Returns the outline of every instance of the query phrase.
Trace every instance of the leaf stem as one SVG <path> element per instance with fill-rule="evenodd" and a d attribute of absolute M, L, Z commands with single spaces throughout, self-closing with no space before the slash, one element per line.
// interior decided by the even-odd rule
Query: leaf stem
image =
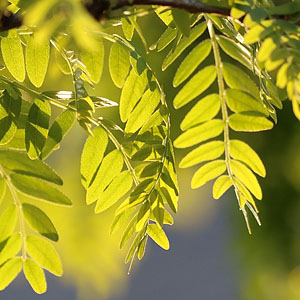
<path fill-rule="evenodd" d="M 228 175 L 230 178 L 234 187 L 236 196 L 241 210 L 244 216 L 249 234 L 251 234 L 251 230 L 246 209 L 240 205 L 240 190 L 236 184 L 235 180 L 231 166 L 230 145 L 229 128 L 229 120 L 227 107 L 226 102 L 226 94 L 223 76 L 222 67 L 222 62 L 220 53 L 213 25 L 211 20 L 209 17 L 205 16 L 206 17 L 209 34 L 211 39 L 214 56 L 215 64 L 216 68 L 218 85 L 219 91 L 219 95 L 221 103 L 221 107 L 222 115 L 224 126 L 224 139 L 225 161 L 226 167 Z"/>

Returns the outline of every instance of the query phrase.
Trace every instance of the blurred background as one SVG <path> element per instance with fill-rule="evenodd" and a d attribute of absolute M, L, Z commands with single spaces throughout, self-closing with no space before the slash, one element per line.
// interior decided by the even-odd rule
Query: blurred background
<path fill-rule="evenodd" d="M 64 269 L 63 278 L 56 278 L 48 273 L 48 292 L 41 296 L 34 293 L 21 275 L 4 291 L 0 293 L 0 299 L 13 300 L 20 298 L 27 300 L 69 299 L 138 300 L 160 299 L 165 300 L 197 299 L 206 300 L 222 299 L 227 300 L 300 300 L 300 124 L 293 115 L 290 103 L 285 102 L 283 111 L 278 111 L 278 124 L 269 132 L 238 135 L 242 140 L 246 141 L 259 153 L 267 169 L 267 177 L 260 181 L 264 195 L 263 201 L 258 203 L 262 224 L 261 228 L 251 219 L 253 234 L 249 235 L 233 192 L 229 191 L 219 200 L 213 200 L 211 193 L 211 183 L 197 190 L 190 190 L 190 182 L 194 169 L 178 170 L 180 192 L 179 211 L 174 217 L 175 224 L 166 229 L 171 245 L 170 251 L 164 251 L 153 243 L 148 243 L 145 258 L 140 262 L 135 262 L 131 274 L 127 275 L 128 266 L 123 263 L 127 251 L 117 249 L 120 235 L 109 236 L 109 229 L 115 207 L 104 213 L 95 216 L 93 207 L 85 205 L 85 194 L 80 182 L 79 168 L 81 151 L 87 135 L 77 124 L 66 137 L 59 150 L 54 152 L 47 161 L 63 177 L 65 184 L 64 191 L 72 200 L 74 204 L 72 208 L 54 207 L 41 203 L 53 221 L 60 235 L 58 250 L 62 258 Z M 172 107 L 172 100 L 177 91 L 170 83 L 179 62 L 165 72 L 160 71 L 161 63 L 168 50 L 161 53 L 148 53 L 148 60 L 163 84 L 172 113 L 172 133 L 174 138 L 180 134 L 179 125 L 189 107 L 176 111 Z M 46 80 L 42 90 L 72 90 L 71 78 L 60 73 L 53 54 Z M 106 51 L 104 72 L 100 83 L 90 94 L 103 96 L 118 102 L 120 92 L 111 82 L 107 68 L 108 51 Z M 163 31 L 165 25 L 152 15 L 143 18 L 141 23 L 148 45 L 154 43 Z M 119 122 L 117 108 L 99 110 L 99 116 L 108 116 Z M 177 151 L 177 161 L 184 155 L 185 151 Z M 120 28 L 116 27 L 110 31 L 120 32 Z M 139 37 L 135 36 L 135 42 L 140 43 Z M 60 111 L 54 109 L 54 115 Z M 26 198 L 27 202 L 34 201 Z"/>

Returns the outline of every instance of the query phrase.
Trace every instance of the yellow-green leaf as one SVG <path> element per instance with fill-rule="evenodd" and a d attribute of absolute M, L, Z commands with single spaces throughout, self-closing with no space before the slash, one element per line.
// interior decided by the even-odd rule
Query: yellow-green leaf
<path fill-rule="evenodd" d="M 81 59 L 87 70 L 89 72 L 90 78 L 93 82 L 98 83 L 100 80 L 102 73 L 104 61 L 104 47 L 103 43 L 101 39 L 100 39 L 95 42 L 95 46 L 93 48 L 89 49 L 83 49 L 81 55 Z"/>
<path fill-rule="evenodd" d="M 1 266 L 4 262 L 13 257 L 21 250 L 22 243 L 22 239 L 20 233 L 16 233 L 12 235 L 8 238 L 8 239 L 2 242 L 0 246 L 0 264 Z"/>
<path fill-rule="evenodd" d="M 31 235 L 28 235 L 26 239 L 26 250 L 29 255 L 41 266 L 50 272 L 57 276 L 61 276 L 63 273 L 61 261 L 59 256 L 56 251 L 52 245 L 52 244 L 45 240 Z"/>
<path fill-rule="evenodd" d="M 196 125 L 207 121 L 210 120 L 216 116 L 220 109 L 220 99 L 218 94 L 210 94 L 199 100 L 193 108 L 187 113 L 180 126 L 182 130 L 186 130 Z"/>
<path fill-rule="evenodd" d="M 216 77 L 216 70 L 215 66 L 208 66 L 202 69 L 191 78 L 177 94 L 174 100 L 174 104 L 175 108 L 179 108 L 183 106 L 191 101 L 205 91 L 214 81 Z"/>
<path fill-rule="evenodd" d="M 133 68 L 130 72 L 129 76 L 127 78 L 123 87 L 120 99 L 120 104 L 119 108 L 120 116 L 122 122 L 128 121 L 127 120 L 130 114 L 134 108 L 136 104 L 142 96 L 146 87 L 147 83 L 147 82 L 146 72 L 144 71 L 141 75 L 137 75 Z"/>
<path fill-rule="evenodd" d="M 85 143 L 81 157 L 81 181 L 86 190 L 92 183 L 96 174 L 96 172 L 101 162 L 108 143 L 108 137 L 106 131 L 100 127 L 96 127 L 93 131 L 93 136 L 89 136 Z"/>
<path fill-rule="evenodd" d="M 95 179 L 91 185 L 88 189 L 86 199 L 87 204 L 90 204 L 97 200 L 104 190 L 111 182 L 115 177 L 119 175 L 122 169 L 123 165 L 123 159 L 122 155 L 119 150 L 114 150 L 107 155 L 103 160 L 97 173 Z"/>
<path fill-rule="evenodd" d="M 38 87 L 42 86 L 45 76 L 47 71 L 50 53 L 50 45 L 48 40 L 44 41 L 39 40 L 35 34 L 32 34 L 28 39 L 27 43 L 26 52 L 26 67 L 28 76 L 32 84 Z"/>
<path fill-rule="evenodd" d="M 15 279 L 22 269 L 22 259 L 18 257 L 16 257 L 9 260 L 3 265 L 0 268 L 0 290 L 3 290 Z"/>
<path fill-rule="evenodd" d="M 148 89 L 143 95 L 141 100 L 136 106 L 130 115 L 128 119 L 128 121 L 125 128 L 125 132 L 129 133 L 133 133 L 135 132 L 142 127 L 144 123 L 148 121 L 148 120 L 159 103 L 160 101 L 160 93 L 158 89 L 156 89 L 152 91 Z"/>
<path fill-rule="evenodd" d="M 191 187 L 194 189 L 199 187 L 203 185 L 209 181 L 219 176 L 223 173 L 224 173 L 226 169 L 226 165 L 224 160 L 215 160 L 204 165 L 197 170 L 194 175 L 191 182 Z"/>
<path fill-rule="evenodd" d="M 240 162 L 235 160 L 231 160 L 231 166 L 233 173 L 252 193 L 257 199 L 261 200 L 262 198 L 262 193 L 261 188 L 258 182 L 256 177 L 252 172 L 251 170 L 247 168 L 244 164 Z"/>
<path fill-rule="evenodd" d="M 205 161 L 217 159 L 219 157 L 224 153 L 224 142 L 220 141 L 214 141 L 201 145 L 187 154 L 181 161 L 179 165 L 180 168 L 186 168 L 200 163 Z"/>
<path fill-rule="evenodd" d="M 17 213 L 16 206 L 13 204 L 11 204 L 4 210 L 0 216 L 0 242 L 1 242 L 9 237 L 13 232 L 14 231 L 17 219 Z"/>
<path fill-rule="evenodd" d="M 61 192 L 55 188 L 49 185 L 38 179 L 24 175 L 16 174 L 11 174 L 11 180 L 13 185 L 21 192 L 27 195 L 50 202 L 54 204 L 63 205 L 72 205 L 71 200 Z"/>
<path fill-rule="evenodd" d="M 213 188 L 213 195 L 214 199 L 219 199 L 232 185 L 232 181 L 228 175 L 223 175 L 219 177 L 218 177 L 214 183 Z"/>
<path fill-rule="evenodd" d="M 2 37 L 1 40 L 1 46 L 2 56 L 6 66 L 9 71 L 13 77 L 17 80 L 21 82 L 23 82 L 25 78 L 25 67 L 23 51 L 21 42 L 20 37 L 17 36 L 13 37 Z"/>
<path fill-rule="evenodd" d="M 207 122 L 192 128 L 181 134 L 174 142 L 174 146 L 178 148 L 186 148 L 197 144 L 219 135 L 223 132 L 224 125 L 223 121 L 218 119 L 214 119 L 214 120 L 207 121 Z"/>
<path fill-rule="evenodd" d="M 28 282 L 31 286 L 34 291 L 38 294 L 42 294 L 46 292 L 47 288 L 47 285 L 45 275 L 43 269 L 36 263 L 32 260 L 30 259 L 26 259 L 23 266 L 23 271 L 26 278 Z"/>
<path fill-rule="evenodd" d="M 26 148 L 28 155 L 31 159 L 37 159 L 40 155 L 43 148 L 45 144 L 48 133 L 49 122 L 51 113 L 51 109 L 48 102 L 40 99 L 36 99 L 32 105 L 29 112 L 25 130 L 25 140 Z"/>
<path fill-rule="evenodd" d="M 266 171 L 264 166 L 261 160 L 256 152 L 247 144 L 239 140 L 231 140 L 230 143 L 230 153 L 231 157 L 237 160 L 239 160 L 243 162 L 249 166 L 254 172 L 263 177 L 267 176 L 266 175 Z"/>
<path fill-rule="evenodd" d="M 116 177 L 115 177 L 108 187 L 106 188 L 104 192 L 98 194 L 98 199 L 97 204 L 95 208 L 95 213 L 98 213 L 103 211 L 107 209 L 113 205 L 130 190 L 132 185 L 132 177 L 129 171 L 124 171 L 121 173 Z"/>
<path fill-rule="evenodd" d="M 210 53 L 212 48 L 210 40 L 205 40 L 197 45 L 185 58 L 182 62 L 178 68 L 173 80 L 173 86 L 176 87 L 179 85 L 188 78 L 205 59 Z"/>
<path fill-rule="evenodd" d="M 52 222 L 48 216 L 39 208 L 33 205 L 27 203 L 23 203 L 22 208 L 23 214 L 26 220 L 31 227 L 45 237 L 53 241 L 58 241 L 59 237 L 57 232 Z"/>
<path fill-rule="evenodd" d="M 167 250 L 170 248 L 169 241 L 165 233 L 162 228 L 161 228 L 156 224 L 149 224 L 147 227 L 147 233 L 152 239 L 157 244 L 164 249 Z"/>
<path fill-rule="evenodd" d="M 273 128 L 273 123 L 265 117 L 252 115 L 243 114 L 239 114 L 235 113 L 236 114 L 232 114 L 229 118 L 229 125 L 232 129 L 236 131 L 253 132 L 268 130 Z"/>
<path fill-rule="evenodd" d="M 124 46 L 117 42 L 115 42 L 112 46 L 110 51 L 109 60 L 109 69 L 111 77 L 114 83 L 117 87 L 122 88 L 130 68 L 129 53 L 124 47 Z"/>

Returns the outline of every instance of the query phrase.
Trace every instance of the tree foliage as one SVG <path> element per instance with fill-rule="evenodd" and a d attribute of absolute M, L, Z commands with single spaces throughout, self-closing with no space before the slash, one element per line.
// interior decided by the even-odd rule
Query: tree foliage
<path fill-rule="evenodd" d="M 51 242 L 58 242 L 59 235 L 47 213 L 34 205 L 20 201 L 19 193 L 57 205 L 72 205 L 71 200 L 56 187 L 63 184 L 62 178 L 43 161 L 56 149 L 76 121 L 88 135 L 81 156 L 81 182 L 86 191 L 86 204 L 95 206 L 95 213 L 100 213 L 112 207 L 116 207 L 110 233 L 123 229 L 120 248 L 130 242 L 125 262 L 131 265 L 135 258 L 143 259 L 148 237 L 164 249 L 169 249 L 169 243 L 164 226 L 173 224 L 172 214 L 178 210 L 178 190 L 173 143 L 176 148 L 188 149 L 179 164 L 180 168 L 198 167 L 191 181 L 191 188 L 199 188 L 213 179 L 213 198 L 218 199 L 230 188 L 234 189 L 239 206 L 251 234 L 247 213 L 252 213 L 259 225 L 257 201 L 262 199 L 262 192 L 257 176 L 266 177 L 266 171 L 263 162 L 253 148 L 242 140 L 233 138 L 235 132 L 258 132 L 272 129 L 277 122 L 276 109 L 281 109 L 283 100 L 291 100 L 295 116 L 300 120 L 300 82 L 299 1 L 257 1 L 247 0 L 225 1 L 187 1 L 186 11 L 175 1 L 161 1 L 162 6 L 138 6 L 133 4 L 153 4 L 146 1 L 128 1 L 126 8 L 116 1 L 102 16 L 101 25 L 91 17 L 79 0 L 25 1 L 10 0 L 1 8 L 2 20 L 8 16 L 22 19 L 22 25 L 1 32 L 0 121 L 0 200 L 10 192 L 13 204 L 5 208 L 0 217 L 0 289 L 6 288 L 22 270 L 36 294 L 46 292 L 45 269 L 58 276 L 62 275 L 61 261 Z M 170 110 L 166 101 L 163 87 L 148 58 L 149 51 L 160 52 L 167 49 L 168 53 L 161 64 L 164 73 L 175 63 L 180 63 L 173 77 L 173 86 L 178 89 L 173 104 L 175 108 L 190 107 L 180 125 L 182 132 L 173 142 L 171 138 Z M 48 66 L 56 62 L 64 75 L 72 78 L 73 90 L 49 91 L 42 89 Z M 112 83 L 121 90 L 120 100 L 116 102 L 89 92 L 101 79 L 105 59 L 107 59 Z M 146 14 L 155 14 L 163 22 L 164 31 L 150 47 L 146 33 L 142 32 L 139 22 Z M 98 116 L 98 111 L 107 107 L 118 107 L 121 122 Z M 53 106 L 62 110 L 54 120 L 52 114 Z M 111 26 L 121 26 L 123 33 L 114 33 Z M 139 36 L 140 44 L 133 42 L 134 34 Z M 27 231 L 29 226 L 36 234 Z M 57 61 L 50 60 L 54 55 Z"/>

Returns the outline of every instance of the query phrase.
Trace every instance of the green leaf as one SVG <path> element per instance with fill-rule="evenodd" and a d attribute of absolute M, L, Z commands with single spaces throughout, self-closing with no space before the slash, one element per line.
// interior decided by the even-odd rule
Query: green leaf
<path fill-rule="evenodd" d="M 47 164 L 42 161 L 38 160 L 33 161 L 29 159 L 25 152 L 10 150 L 0 149 L 0 164 L 5 168 L 13 172 L 39 178 L 62 186 L 63 182 L 62 179 L 57 175 L 55 171 L 50 168 Z"/>
<path fill-rule="evenodd" d="M 195 173 L 192 179 L 191 184 L 192 189 L 194 189 L 199 187 L 205 184 L 209 181 L 219 176 L 223 173 L 224 173 L 226 169 L 226 165 L 224 160 L 216 160 L 211 162 L 207 163 L 198 169 Z"/>
<path fill-rule="evenodd" d="M 220 99 L 218 94 L 210 94 L 199 100 L 193 108 L 187 113 L 180 126 L 182 130 L 186 130 L 196 125 L 207 121 L 210 120 L 216 116 L 220 109 Z"/>
<path fill-rule="evenodd" d="M 262 198 L 262 193 L 261 188 L 258 182 L 256 177 L 252 172 L 252 171 L 247 168 L 244 164 L 240 162 L 235 160 L 231 160 L 231 166 L 233 173 L 252 193 L 257 199 L 261 200 Z"/>
<path fill-rule="evenodd" d="M 0 174 L 0 205 L 5 195 L 6 191 L 6 184 L 4 179 Z M 0 239 L 1 242 L 1 237 Z M 0 235 L 1 236 L 1 233 Z"/>
<path fill-rule="evenodd" d="M 211 41 L 209 40 L 205 40 L 197 45 L 185 58 L 181 63 L 179 67 L 178 68 L 173 80 L 173 86 L 176 87 L 178 86 L 188 78 L 205 59 L 210 53 L 212 48 Z"/>
<path fill-rule="evenodd" d="M 170 248 L 169 241 L 165 233 L 162 228 L 161 228 L 156 224 L 149 224 L 147 227 L 147 233 L 153 240 L 156 243 L 161 247 L 166 250 L 167 250 Z"/>
<path fill-rule="evenodd" d="M 19 118 L 21 112 L 21 108 L 22 100 L 19 94 L 15 95 L 12 95 L 5 90 L 3 94 L 0 98 L 0 145 L 4 145 L 9 143 L 15 135 L 17 131 L 17 122 Z"/>
<path fill-rule="evenodd" d="M 122 122 L 128 121 L 127 120 L 129 116 L 136 104 L 142 96 L 146 87 L 147 83 L 147 81 L 146 72 L 144 72 L 140 75 L 138 76 L 134 70 L 132 69 L 129 75 L 126 80 L 123 88 L 122 91 L 120 99 L 120 105 L 119 107 L 120 115 Z"/>
<path fill-rule="evenodd" d="M 103 193 L 97 195 L 98 197 L 97 206 L 96 204 L 95 213 L 97 213 L 102 212 L 110 207 L 114 204 L 131 189 L 132 183 L 132 177 L 129 171 L 123 171 L 116 177 L 115 177 L 111 183 Z"/>
<path fill-rule="evenodd" d="M 0 243 L 0 264 L 1 266 L 4 262 L 13 257 L 21 250 L 22 243 L 22 239 L 20 233 L 16 233 L 12 235 L 8 238 L 8 239 Z"/>
<path fill-rule="evenodd" d="M 150 205 L 149 201 L 147 201 L 143 203 L 139 210 L 137 217 L 137 221 L 135 227 L 135 231 L 139 231 L 142 230 L 150 216 L 151 211 L 150 209 Z"/>
<path fill-rule="evenodd" d="M 260 97 L 259 91 L 256 85 L 250 77 L 240 68 L 232 64 L 223 62 L 223 75 L 226 83 L 230 88 L 242 90 L 248 93 L 259 100 Z"/>
<path fill-rule="evenodd" d="M 273 128 L 273 124 L 271 121 L 264 117 L 260 116 L 249 115 L 243 114 L 235 114 L 237 113 L 233 114 L 229 117 L 229 125 L 232 129 L 236 131 L 255 132 L 266 130 Z"/>
<path fill-rule="evenodd" d="M 165 187 L 161 187 L 158 190 L 164 202 L 168 203 L 169 206 L 174 213 L 176 213 L 178 209 L 177 198 L 171 196 L 168 189 Z"/>
<path fill-rule="evenodd" d="M 26 250 L 29 255 L 42 267 L 57 276 L 62 276 L 63 273 L 61 261 L 59 256 L 54 248 L 51 243 L 43 239 L 30 235 L 28 235 L 26 239 Z"/>
<path fill-rule="evenodd" d="M 216 77 L 216 70 L 215 66 L 208 66 L 202 69 L 191 78 L 177 94 L 174 100 L 174 106 L 175 108 L 179 108 L 183 106 L 191 101 L 202 93 L 210 87 L 210 86 L 214 81 Z"/>
<path fill-rule="evenodd" d="M 89 136 L 85 143 L 81 157 L 81 181 L 83 185 L 86 189 L 91 185 L 95 177 L 98 167 L 101 162 L 108 143 L 108 137 L 106 131 L 101 127 L 96 127 L 93 131 L 93 136 Z"/>
<path fill-rule="evenodd" d="M 103 160 L 97 173 L 95 179 L 87 191 L 86 200 L 86 204 L 90 204 L 97 200 L 104 190 L 112 181 L 115 177 L 119 175 L 123 167 L 123 163 L 124 163 L 122 155 L 119 150 L 114 150 L 107 155 Z"/>
<path fill-rule="evenodd" d="M 143 239 L 144 234 L 143 232 L 139 232 L 141 233 L 137 234 L 133 242 L 128 251 L 127 255 L 125 259 L 125 263 L 127 264 L 131 259 L 135 257 L 137 250 L 140 244 Z"/>
<path fill-rule="evenodd" d="M 88 49 L 83 49 L 81 55 L 81 60 L 84 65 L 89 73 L 89 77 L 94 83 L 98 83 L 100 80 L 102 73 L 104 61 L 104 47 L 103 43 L 101 39 L 95 41 L 95 45 L 93 48 L 86 50 Z"/>
<path fill-rule="evenodd" d="M 242 45 L 239 43 L 234 41 L 234 40 L 224 36 L 220 35 L 219 34 L 216 38 L 218 43 L 224 52 L 245 66 L 252 71 L 253 67 L 252 58 L 252 56 L 248 49 L 247 49 Z"/>
<path fill-rule="evenodd" d="M 224 127 L 224 123 L 223 120 L 215 119 L 213 120 L 207 121 L 207 122 L 192 128 L 181 134 L 174 142 L 174 146 L 178 148 L 186 148 L 197 144 L 219 135 L 223 132 Z"/>
<path fill-rule="evenodd" d="M 45 237 L 53 241 L 58 241 L 59 237 L 57 232 L 52 222 L 48 216 L 39 208 L 33 205 L 27 203 L 23 203 L 22 206 L 22 210 L 25 218 L 29 225 L 38 232 Z"/>
<path fill-rule="evenodd" d="M 190 33 L 190 14 L 186 11 L 180 9 L 172 8 L 172 15 L 176 25 L 183 34 L 184 36 L 189 37 Z"/>
<path fill-rule="evenodd" d="M 50 45 L 48 40 L 44 41 L 39 40 L 35 34 L 32 34 L 28 39 L 27 43 L 26 52 L 26 67 L 28 76 L 30 80 L 34 86 L 38 87 L 42 86 L 47 70 L 49 61 L 50 53 Z"/>
<path fill-rule="evenodd" d="M 165 70 L 179 57 L 181 53 L 199 37 L 203 34 L 206 29 L 206 24 L 207 23 L 203 22 L 202 23 L 193 28 L 190 33 L 189 37 L 184 37 L 179 43 L 176 47 L 175 50 L 170 52 L 163 62 L 162 67 L 163 72 Z"/>
<path fill-rule="evenodd" d="M 23 51 L 21 42 L 20 37 L 17 36 L 13 37 L 2 37 L 1 40 L 1 46 L 2 56 L 6 66 L 8 70 L 15 79 L 21 82 L 25 81 L 25 67 Z"/>
<path fill-rule="evenodd" d="M 263 177 L 267 176 L 266 175 L 266 171 L 264 166 L 261 160 L 255 151 L 247 144 L 241 141 L 237 140 L 231 140 L 230 143 L 230 153 L 231 157 L 237 160 L 241 161 L 250 167 L 254 172 Z"/>
<path fill-rule="evenodd" d="M 3 265 L 0 268 L 0 290 L 3 290 L 15 279 L 22 269 L 22 259 L 18 257 L 16 257 L 9 260 Z"/>
<path fill-rule="evenodd" d="M 151 197 L 151 202 L 152 202 L 151 207 L 151 211 L 154 217 L 154 221 L 156 222 L 158 226 L 162 227 L 164 223 L 164 217 L 165 211 L 164 206 L 163 199 L 159 193 L 156 193 L 155 197 L 152 197 L 156 200 L 153 201 L 153 200 Z"/>
<path fill-rule="evenodd" d="M 112 46 L 110 51 L 109 60 L 109 71 L 112 79 L 114 83 L 117 87 L 122 88 L 130 68 L 129 53 L 124 47 L 121 43 L 115 42 Z"/>
<path fill-rule="evenodd" d="M 70 199 L 66 197 L 63 193 L 49 185 L 38 179 L 31 177 L 23 175 L 17 174 L 11 174 L 11 180 L 14 186 L 21 192 L 27 195 L 32 196 L 39 199 L 45 200 L 52 203 L 60 205 L 73 205 Z"/>
<path fill-rule="evenodd" d="M 130 238 L 131 238 L 135 231 L 136 220 L 136 216 L 132 218 L 132 219 L 127 226 L 122 236 L 120 243 L 120 248 L 121 250 Z"/>
<path fill-rule="evenodd" d="M 214 183 L 213 188 L 213 195 L 214 199 L 219 199 L 232 185 L 232 181 L 228 175 L 223 175 L 219 177 L 218 177 Z"/>
<path fill-rule="evenodd" d="M 32 105 L 29 112 L 25 130 L 25 140 L 26 148 L 28 155 L 31 159 L 37 159 L 40 155 L 43 148 L 45 144 L 48 133 L 49 122 L 51 113 L 51 109 L 48 102 L 40 99 L 36 99 Z"/>
<path fill-rule="evenodd" d="M 131 18 L 129 17 L 125 18 L 121 18 L 123 32 L 127 40 L 132 40 L 132 39 L 134 32 L 134 27 L 130 21 Z M 136 16 L 131 17 L 134 19 L 136 19 Z"/>
<path fill-rule="evenodd" d="M 200 163 L 205 161 L 217 159 L 219 157 L 224 153 L 224 142 L 220 141 L 214 141 L 201 145 L 187 154 L 181 161 L 179 165 L 180 168 L 186 168 Z"/>
<path fill-rule="evenodd" d="M 45 275 L 43 269 L 31 259 L 26 259 L 24 263 L 23 270 L 25 276 L 28 282 L 31 286 L 34 291 L 38 294 L 42 294 L 46 292 L 47 288 L 47 285 Z"/>
<path fill-rule="evenodd" d="M 41 154 L 41 159 L 44 159 L 49 156 L 50 153 L 59 146 L 59 144 L 71 128 L 74 123 L 75 119 L 75 115 L 73 111 L 67 110 L 63 112 L 55 119 L 55 120 L 49 130 L 47 138 Z"/>
<path fill-rule="evenodd" d="M 16 206 L 13 204 L 11 204 L 4 210 L 0 216 L 0 242 L 1 242 L 7 239 L 14 231 L 16 225 L 17 219 L 17 213 Z"/>
<path fill-rule="evenodd" d="M 140 261 L 143 257 L 145 253 L 146 246 L 148 238 L 147 234 L 145 237 L 144 235 L 144 237 L 140 243 L 138 247 L 138 258 Z"/>
<path fill-rule="evenodd" d="M 116 215 L 113 220 L 112 224 L 110 228 L 110 234 L 112 234 L 114 233 L 121 228 L 124 228 L 127 221 L 127 220 L 133 212 L 135 210 L 134 206 L 133 208 L 126 209 L 125 211 L 121 213 Z"/>
<path fill-rule="evenodd" d="M 159 18 L 163 21 L 165 25 L 169 26 L 169 25 L 173 20 L 172 13 L 171 9 L 167 9 L 167 8 L 162 6 L 158 6 L 155 10 L 155 12 Z"/>
<path fill-rule="evenodd" d="M 175 29 L 170 27 L 168 27 L 163 33 L 160 37 L 156 44 L 152 47 L 150 48 L 155 48 L 157 49 L 155 50 L 159 52 L 163 50 L 176 38 L 178 31 L 175 27 Z"/>
<path fill-rule="evenodd" d="M 125 132 L 128 133 L 133 133 L 135 132 L 143 126 L 146 121 L 150 118 L 153 112 L 159 103 L 160 101 L 160 93 L 158 89 L 157 88 L 153 91 L 152 91 L 148 89 L 143 95 L 141 100 L 136 106 L 132 112 L 129 117 L 125 128 Z"/>
<path fill-rule="evenodd" d="M 250 111 L 253 111 L 261 113 L 267 116 L 269 115 L 266 109 L 265 109 L 260 101 L 253 97 L 251 95 L 240 90 L 234 89 L 227 89 L 226 92 L 226 102 L 229 108 L 234 112 L 238 113 Z"/>

